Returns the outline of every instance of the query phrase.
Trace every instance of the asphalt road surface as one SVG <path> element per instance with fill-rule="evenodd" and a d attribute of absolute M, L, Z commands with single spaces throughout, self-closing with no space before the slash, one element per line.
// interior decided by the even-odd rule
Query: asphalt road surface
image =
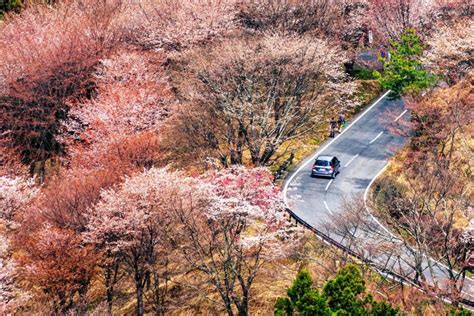
<path fill-rule="evenodd" d="M 378 266 L 413 280 L 416 278 L 415 265 L 421 266 L 427 283 L 445 289 L 448 281 L 447 270 L 443 265 L 433 260 L 420 256 L 418 252 L 411 248 L 405 247 L 387 228 L 383 227 L 371 213 L 364 203 L 364 198 L 374 179 L 382 173 L 390 158 L 409 140 L 400 133 L 394 132 L 402 120 L 410 118 L 402 100 L 390 100 L 385 93 L 362 113 L 351 121 L 341 134 L 325 143 L 318 151 L 301 163 L 297 169 L 286 181 L 283 192 L 286 204 L 297 216 L 311 226 L 324 233 L 332 239 L 356 252 L 361 256 L 373 262 Z M 311 169 L 316 157 L 323 154 L 336 156 L 341 162 L 341 170 L 335 179 L 311 177 Z M 474 280 L 466 278 L 463 289 L 463 298 L 474 303 Z"/>

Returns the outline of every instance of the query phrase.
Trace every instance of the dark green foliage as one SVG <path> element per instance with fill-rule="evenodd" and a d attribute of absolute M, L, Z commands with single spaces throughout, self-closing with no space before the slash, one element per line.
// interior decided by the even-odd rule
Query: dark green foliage
<path fill-rule="evenodd" d="M 3 13 L 10 11 L 16 11 L 20 9 L 22 5 L 22 1 L 20 0 L 0 0 L 0 17 L 1 17 Z"/>
<path fill-rule="evenodd" d="M 356 79 L 367 80 L 373 80 L 378 78 L 377 75 L 377 71 L 375 70 L 370 69 L 366 68 L 355 68 L 352 72 L 352 76 L 356 78 Z"/>
<path fill-rule="evenodd" d="M 384 71 L 382 74 L 378 72 L 376 74 L 382 86 L 386 89 L 391 89 L 395 95 L 406 94 L 419 93 L 424 89 L 428 88 L 436 81 L 436 77 L 424 69 L 420 60 L 423 50 L 423 45 L 415 30 L 409 28 L 404 31 L 401 36 L 399 41 L 392 41 L 390 51 L 390 60 L 384 59 Z"/>
<path fill-rule="evenodd" d="M 323 293 L 327 298 L 328 304 L 333 311 L 343 310 L 352 314 L 361 314 L 361 310 L 363 309 L 363 302 L 356 299 L 358 295 L 362 293 L 365 289 L 365 283 L 358 269 L 354 266 L 347 266 L 339 271 L 335 278 L 327 282 L 323 289 Z"/>
<path fill-rule="evenodd" d="M 288 298 L 278 298 L 278 299 L 275 305 L 275 315 L 292 315 L 295 311 L 300 315 L 331 315 L 329 307 L 327 305 L 325 298 L 321 296 L 317 290 L 312 288 L 312 279 L 308 271 L 303 269 L 298 274 L 292 286 L 287 290 Z"/>
<path fill-rule="evenodd" d="M 375 301 L 370 294 L 363 297 L 365 289 L 365 282 L 359 270 L 354 266 L 347 266 L 339 271 L 335 278 L 328 281 L 323 288 L 323 292 L 321 295 L 318 290 L 312 287 L 312 280 L 308 270 L 301 270 L 298 274 L 292 286 L 287 290 L 288 298 L 278 298 L 275 306 L 275 315 L 362 315 L 393 316 L 399 313 L 398 309 L 393 307 L 388 303 L 383 301 L 379 302 Z"/>
<path fill-rule="evenodd" d="M 474 315 L 474 313 L 473 313 L 468 310 L 461 308 L 463 307 L 455 308 L 453 306 L 451 310 L 450 310 L 448 315 L 451 316 L 470 316 Z"/>
<path fill-rule="evenodd" d="M 372 295 L 368 294 L 364 300 L 365 313 L 362 313 L 362 315 L 385 316 L 394 316 L 399 314 L 399 312 L 398 308 L 394 308 L 390 303 L 384 301 L 378 302 L 373 299 Z"/>

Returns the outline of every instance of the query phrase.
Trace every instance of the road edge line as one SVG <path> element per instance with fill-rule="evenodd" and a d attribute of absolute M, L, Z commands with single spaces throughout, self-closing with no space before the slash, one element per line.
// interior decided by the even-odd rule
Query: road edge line
<path fill-rule="evenodd" d="M 359 120 L 364 116 L 392 91 L 388 90 L 381 96 L 375 101 L 349 124 L 343 131 L 330 141 L 321 148 L 316 151 L 307 161 L 302 163 L 300 167 L 295 171 L 285 183 L 283 190 L 283 199 L 286 207 L 289 207 L 287 197 L 287 190 L 289 185 L 293 180 L 295 176 L 315 158 L 323 151 L 342 135 Z"/>
<path fill-rule="evenodd" d="M 367 199 L 368 193 L 375 180 L 385 172 L 388 167 L 390 163 L 391 162 L 387 162 L 383 168 L 374 176 L 366 188 L 364 192 L 363 200 L 364 202 L 364 206 L 367 212 L 374 221 L 380 226 L 393 238 L 398 239 L 394 234 L 383 225 L 380 222 L 372 213 L 369 208 L 367 204 Z"/>
<path fill-rule="evenodd" d="M 390 162 L 387 162 L 387 163 L 375 176 L 371 181 L 365 190 L 363 199 L 365 208 L 370 217 L 381 227 L 393 238 L 394 238 L 396 242 L 403 242 L 387 228 L 382 224 L 380 222 L 372 213 L 369 208 L 367 204 L 367 201 L 368 193 L 375 180 L 384 173 L 390 164 Z M 446 269 L 450 269 L 447 266 L 438 260 L 430 256 L 430 257 L 427 258 L 434 263 L 443 267 Z M 470 277 L 465 275 L 465 279 L 472 281 L 474 280 Z"/>

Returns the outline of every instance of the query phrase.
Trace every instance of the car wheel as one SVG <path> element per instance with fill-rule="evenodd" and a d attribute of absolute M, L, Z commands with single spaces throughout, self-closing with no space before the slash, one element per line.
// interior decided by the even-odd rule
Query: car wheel
<path fill-rule="evenodd" d="M 336 174 L 334 171 L 331 176 L 332 179 L 335 179 L 336 175 Z"/>

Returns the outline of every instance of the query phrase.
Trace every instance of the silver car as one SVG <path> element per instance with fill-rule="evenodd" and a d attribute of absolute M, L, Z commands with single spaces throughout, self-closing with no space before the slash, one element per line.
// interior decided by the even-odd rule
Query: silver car
<path fill-rule="evenodd" d="M 341 164 L 337 157 L 333 156 L 322 155 L 317 157 L 313 166 L 311 175 L 314 176 L 330 177 L 334 179 L 339 172 Z"/>

